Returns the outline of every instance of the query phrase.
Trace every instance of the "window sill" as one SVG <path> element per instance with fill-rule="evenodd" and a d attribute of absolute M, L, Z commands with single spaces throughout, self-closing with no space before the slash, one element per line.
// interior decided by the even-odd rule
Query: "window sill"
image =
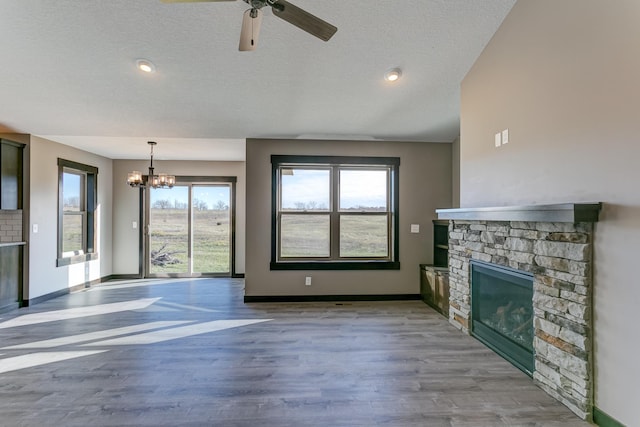
<path fill-rule="evenodd" d="M 400 263 L 391 261 L 303 261 L 299 262 L 270 262 L 270 270 L 400 270 Z"/>
<path fill-rule="evenodd" d="M 98 259 L 99 257 L 97 253 L 91 253 L 87 254 L 77 255 L 69 257 L 59 258 L 56 261 L 56 266 L 59 267 L 75 264 L 81 263 Z"/>

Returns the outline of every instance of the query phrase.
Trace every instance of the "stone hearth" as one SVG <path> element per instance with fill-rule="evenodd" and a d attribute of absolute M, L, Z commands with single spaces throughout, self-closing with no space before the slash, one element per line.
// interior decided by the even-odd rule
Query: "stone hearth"
<path fill-rule="evenodd" d="M 534 349 L 535 367 L 532 378 L 536 384 L 583 419 L 590 419 L 593 401 L 592 310 L 592 282 L 593 226 L 601 204 L 588 204 L 582 205 L 564 204 L 516 208 L 446 209 L 437 211 L 440 219 L 449 219 L 450 323 L 467 334 L 471 325 L 470 284 L 470 260 L 478 260 L 530 273 L 534 275 L 533 305 Z M 525 221 L 528 216 L 534 221 Z"/>

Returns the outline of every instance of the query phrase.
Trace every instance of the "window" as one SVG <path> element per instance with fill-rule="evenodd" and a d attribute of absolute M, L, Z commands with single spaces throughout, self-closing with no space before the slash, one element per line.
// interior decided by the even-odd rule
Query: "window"
<path fill-rule="evenodd" d="M 95 212 L 97 204 L 97 178 L 98 168 L 58 158 L 58 182 L 59 186 L 58 215 L 58 253 L 57 266 L 61 266 L 96 259 L 98 255 L 95 251 Z"/>
<path fill-rule="evenodd" d="M 398 254 L 398 158 L 309 156 L 274 156 L 272 158 L 272 206 L 272 250 L 271 269 L 399 269 Z"/>

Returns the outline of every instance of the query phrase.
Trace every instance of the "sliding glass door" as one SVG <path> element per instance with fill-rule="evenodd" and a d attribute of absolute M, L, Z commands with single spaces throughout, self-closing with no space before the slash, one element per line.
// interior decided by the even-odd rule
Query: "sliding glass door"
<path fill-rule="evenodd" d="M 146 201 L 146 277 L 175 277 L 228 276 L 232 274 L 233 247 L 232 242 L 233 208 L 233 183 L 225 182 L 184 182 L 180 181 L 171 189 L 148 189 Z"/>
<path fill-rule="evenodd" d="M 230 211 L 230 187 L 223 185 L 194 185 L 192 189 L 193 193 L 192 229 L 193 243 L 193 273 L 207 273 L 211 272 L 224 273 L 230 272 L 230 242 L 231 238 L 230 229 L 231 222 Z"/>

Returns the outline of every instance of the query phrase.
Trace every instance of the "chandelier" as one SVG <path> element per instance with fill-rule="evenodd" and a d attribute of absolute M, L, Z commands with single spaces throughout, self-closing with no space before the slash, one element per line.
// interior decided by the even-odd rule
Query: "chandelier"
<path fill-rule="evenodd" d="M 175 184 L 175 176 L 162 173 L 156 175 L 154 174 L 153 159 L 153 147 L 158 144 L 153 141 L 147 141 L 151 148 L 150 155 L 150 165 L 148 169 L 148 174 L 146 177 L 142 175 L 140 171 L 133 171 L 128 173 L 127 184 L 133 187 L 143 187 L 149 186 L 155 189 L 158 188 L 172 188 Z"/>

